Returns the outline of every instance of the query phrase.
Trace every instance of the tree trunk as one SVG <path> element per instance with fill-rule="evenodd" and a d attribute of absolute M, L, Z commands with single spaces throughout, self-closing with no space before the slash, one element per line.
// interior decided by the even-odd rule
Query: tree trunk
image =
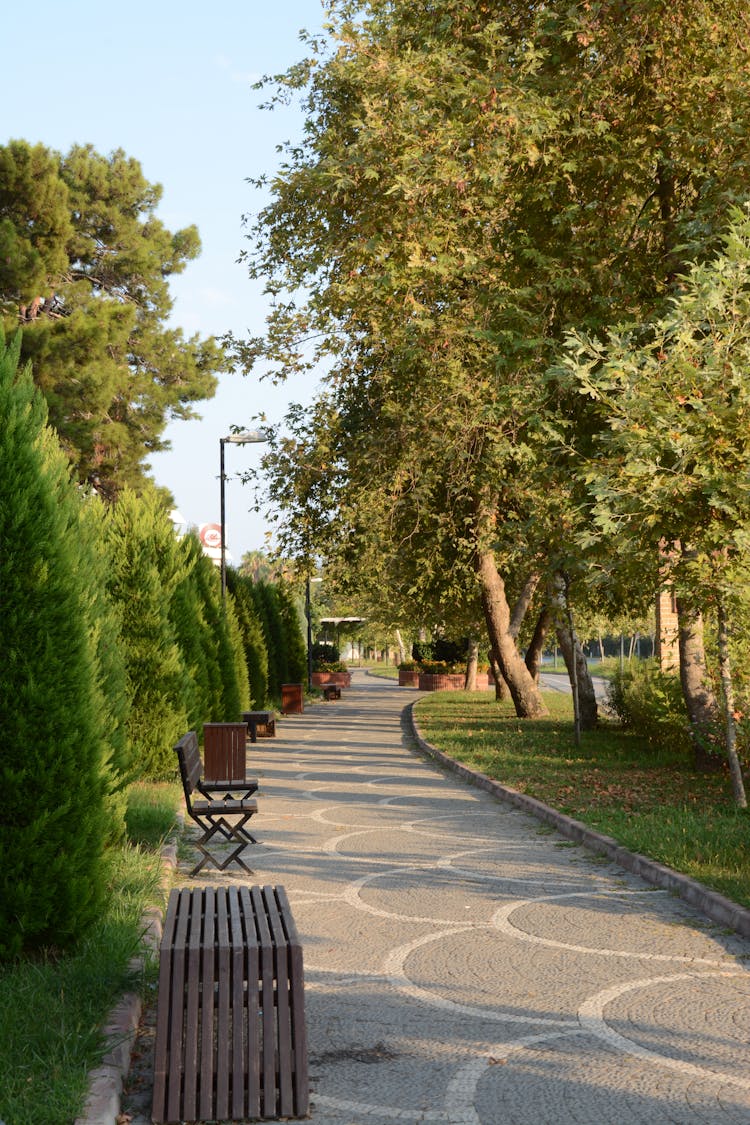
<path fill-rule="evenodd" d="M 719 705 L 707 679 L 702 616 L 699 611 L 689 608 L 679 596 L 676 600 L 679 627 L 678 632 L 680 675 L 683 696 L 689 720 L 696 769 L 706 772 L 712 772 L 721 768 L 722 759 L 717 753 L 715 733 L 720 714 Z"/>
<path fill-rule="evenodd" d="M 400 663 L 406 662 L 407 658 L 404 644 L 400 630 L 398 628 L 394 630 L 399 654 L 398 661 Z"/>
<path fill-rule="evenodd" d="M 572 614 L 567 593 L 567 584 L 563 575 L 557 575 L 553 583 L 551 594 L 553 606 L 556 611 L 556 635 L 567 669 L 573 693 L 576 721 L 581 730 L 590 730 L 596 727 L 598 720 L 598 706 L 589 667 L 575 631 Z"/>
<path fill-rule="evenodd" d="M 729 649 L 729 633 L 724 602 L 720 597 L 718 605 L 718 643 L 720 672 L 726 712 L 725 729 L 725 742 L 730 775 L 735 803 L 739 808 L 747 808 L 747 801 L 739 758 L 737 753 L 735 709 L 734 694 Z"/>
<path fill-rule="evenodd" d="M 491 649 L 489 655 L 490 668 L 495 684 L 495 697 L 496 701 L 505 701 L 510 699 L 510 691 L 502 673 L 495 649 Z"/>
<path fill-rule="evenodd" d="M 492 647 L 496 654 L 501 673 L 509 688 L 518 718 L 537 718 L 548 714 L 540 693 L 521 656 L 510 630 L 511 621 L 504 583 L 497 569 L 493 552 L 483 549 L 478 556 L 478 575 L 480 583 L 482 604 Z"/>
<path fill-rule="evenodd" d="M 513 609 L 510 622 L 509 631 L 513 638 L 517 640 L 520 630 L 532 600 L 541 576 L 537 573 L 529 576 L 519 597 Z"/>
<path fill-rule="evenodd" d="M 548 631 L 552 622 L 552 614 L 549 606 L 545 606 L 539 614 L 531 640 L 527 649 L 525 660 L 526 665 L 535 682 L 538 684 L 542 656 Z"/>
<path fill-rule="evenodd" d="M 465 681 L 465 690 L 474 691 L 477 689 L 477 670 L 479 651 L 479 644 L 476 637 L 470 635 L 468 646 L 468 650 Z"/>

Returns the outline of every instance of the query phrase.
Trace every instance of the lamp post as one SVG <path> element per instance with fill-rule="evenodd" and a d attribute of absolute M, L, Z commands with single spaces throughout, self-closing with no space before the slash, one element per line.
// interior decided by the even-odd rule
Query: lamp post
<path fill-rule="evenodd" d="M 308 691 L 312 690 L 312 639 L 311 598 L 311 582 L 319 583 L 323 580 L 319 577 L 311 578 L 308 572 L 306 578 L 305 601 L 305 614 L 307 622 L 307 667 Z"/>
<path fill-rule="evenodd" d="M 220 439 L 220 519 L 221 537 L 220 560 L 222 605 L 226 598 L 226 561 L 225 528 L 225 460 L 224 446 L 228 443 L 241 445 L 266 442 L 270 439 L 268 432 L 263 430 L 252 430 L 239 432 Z"/>

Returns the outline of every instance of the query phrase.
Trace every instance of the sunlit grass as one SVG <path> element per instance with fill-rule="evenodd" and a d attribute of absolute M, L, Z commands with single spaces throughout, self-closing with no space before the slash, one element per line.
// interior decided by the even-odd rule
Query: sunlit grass
<path fill-rule="evenodd" d="M 726 773 L 708 775 L 696 773 L 690 760 L 675 753 L 661 752 L 633 734 L 606 722 L 597 730 L 583 733 L 579 749 L 574 744 L 571 697 L 552 692 L 544 694 L 551 716 L 538 720 L 517 720 L 511 703 L 499 703 L 486 693 L 438 692 L 422 698 L 415 707 L 422 736 L 443 752 L 500 782 L 532 796 L 618 840 L 622 844 L 700 881 L 750 908 L 750 815 L 733 807 L 730 782 Z"/>
<path fill-rule="evenodd" d="M 128 989 L 142 985 L 143 973 L 135 979 L 128 965 L 141 948 L 142 916 L 147 906 L 160 900 L 161 864 L 157 848 L 176 820 L 177 787 L 139 785 L 130 790 L 127 822 L 131 839 L 127 845 L 111 851 L 108 857 L 109 898 L 106 913 L 76 950 L 63 956 L 45 955 L 0 966 L 0 1120 L 8 1125 L 69 1125 L 81 1111 L 87 1094 L 88 1071 L 100 1063 L 103 1049 L 100 1029 L 113 1003 Z"/>

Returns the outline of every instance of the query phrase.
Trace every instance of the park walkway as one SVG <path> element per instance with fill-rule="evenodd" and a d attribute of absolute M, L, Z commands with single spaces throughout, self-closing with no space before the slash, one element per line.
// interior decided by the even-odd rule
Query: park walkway
<path fill-rule="evenodd" d="M 723 931 L 678 900 L 565 840 L 539 822 L 445 773 L 415 752 L 402 727 L 402 710 L 416 693 L 356 672 L 352 686 L 336 703 L 320 704 L 280 721 L 276 740 L 261 740 L 251 749 L 250 766 L 261 776 L 260 812 L 252 824 L 262 844 L 253 850 L 254 882 L 285 885 L 304 944 L 313 1123 L 317 1125 L 386 1125 L 393 1122 L 461 1125 L 748 1125 L 750 1115 L 750 941 Z M 242 881 L 238 875 L 212 873 L 193 882 Z M 189 884 L 187 861 L 178 881 Z"/>

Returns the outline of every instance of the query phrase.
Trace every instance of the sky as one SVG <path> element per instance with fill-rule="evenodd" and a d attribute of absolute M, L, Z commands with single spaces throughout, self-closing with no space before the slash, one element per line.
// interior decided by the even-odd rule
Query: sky
<path fill-rule="evenodd" d="M 262 93 L 251 87 L 262 75 L 279 73 L 306 55 L 298 31 L 316 32 L 324 19 L 321 0 L 151 0 L 105 5 L 99 0 L 69 0 L 69 4 L 39 0 L 31 7 L 13 4 L 3 13 L 3 64 L 0 68 L 0 145 L 17 138 L 65 152 L 75 143 L 89 144 L 105 155 L 120 147 L 140 162 L 147 179 L 164 187 L 158 216 L 171 232 L 195 223 L 200 232 L 203 254 L 170 283 L 175 303 L 172 322 L 188 335 L 261 334 L 267 307 L 260 283 L 251 281 L 237 259 L 246 242 L 241 216 L 257 213 L 265 197 L 245 181 L 277 167 L 277 145 L 300 134 L 303 119 L 298 108 L 261 111 Z M 219 523 L 219 439 L 236 426 L 253 429 L 261 412 L 271 427 L 282 419 L 290 402 L 308 403 L 315 390 L 315 379 L 291 381 L 277 388 L 253 375 L 222 375 L 216 397 L 197 406 L 201 420 L 172 422 L 166 431 L 172 450 L 151 457 L 152 477 L 172 492 L 178 509 L 188 524 Z M 254 512 L 251 489 L 232 476 L 259 463 L 262 445 L 226 446 L 227 550 L 235 563 L 245 551 L 266 548 L 269 522 Z"/>

